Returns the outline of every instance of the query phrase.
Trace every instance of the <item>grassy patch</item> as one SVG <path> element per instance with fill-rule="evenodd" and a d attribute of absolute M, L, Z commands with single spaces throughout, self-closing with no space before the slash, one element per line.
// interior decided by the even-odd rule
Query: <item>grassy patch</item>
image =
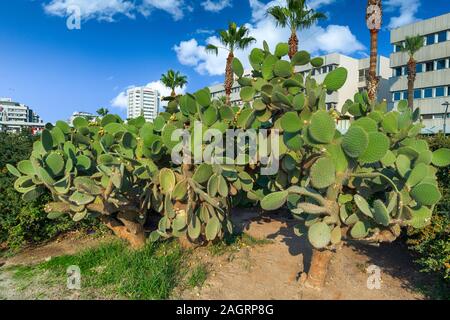
<path fill-rule="evenodd" d="M 69 266 L 77 266 L 81 269 L 82 289 L 104 289 L 106 295 L 113 297 L 117 296 L 121 298 L 136 299 L 167 299 L 182 277 L 183 263 L 186 253 L 182 251 L 176 242 L 149 244 L 143 249 L 138 251 L 131 251 L 123 242 L 116 241 L 91 249 L 75 255 L 56 257 L 47 262 L 31 267 L 15 267 L 15 278 L 19 280 L 26 280 L 32 278 L 39 272 L 46 272 L 50 275 L 47 280 L 61 284 L 66 282 L 66 271 Z"/>
<path fill-rule="evenodd" d="M 207 265 L 202 264 L 197 266 L 196 266 L 192 272 L 187 282 L 188 286 L 192 288 L 198 287 L 202 287 L 207 278 L 208 274 L 208 270 L 206 266 Z"/>

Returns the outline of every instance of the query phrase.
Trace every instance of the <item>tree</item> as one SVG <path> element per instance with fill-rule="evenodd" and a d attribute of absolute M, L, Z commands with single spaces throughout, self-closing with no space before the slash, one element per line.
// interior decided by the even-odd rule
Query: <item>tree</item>
<path fill-rule="evenodd" d="M 408 67 L 408 104 L 409 108 L 414 109 L 413 103 L 414 97 L 414 85 L 416 78 L 416 67 L 417 63 L 415 59 L 415 55 L 424 45 L 424 37 L 419 35 L 411 37 L 406 37 L 404 45 L 402 47 L 402 52 L 406 52 L 409 56 Z"/>
<path fill-rule="evenodd" d="M 176 96 L 176 91 L 175 93 L 176 88 L 183 88 L 187 83 L 187 77 L 181 74 L 180 73 L 179 71 L 175 72 L 174 70 L 170 69 L 166 74 L 162 74 L 161 78 L 161 82 L 168 88 L 172 90 L 171 94 L 171 98 Z"/>
<path fill-rule="evenodd" d="M 103 108 L 103 107 L 101 108 L 96 111 L 99 116 L 103 117 L 107 115 L 108 113 L 109 115 L 109 110 L 107 108 Z"/>
<path fill-rule="evenodd" d="M 226 97 L 226 104 L 230 105 L 230 97 L 234 80 L 233 77 L 232 63 L 234 58 L 234 53 L 236 49 L 245 50 L 251 43 L 256 41 L 256 39 L 248 36 L 250 31 L 245 26 L 237 27 L 236 23 L 232 22 L 229 25 L 228 30 L 223 30 L 219 31 L 219 40 L 224 47 L 220 47 L 210 44 L 206 48 L 206 52 L 218 55 L 218 50 L 223 49 L 229 52 L 226 63 L 225 78 L 225 84 L 224 82 Z"/>
<path fill-rule="evenodd" d="M 289 41 L 289 57 L 292 58 L 297 53 L 299 41 L 297 35 L 297 31 L 311 27 L 313 24 L 322 19 L 326 19 L 327 17 L 324 13 L 318 12 L 312 9 L 307 9 L 306 0 L 287 0 L 287 7 L 277 6 L 272 7 L 268 10 L 268 14 L 272 16 L 276 21 L 277 25 L 283 27 L 289 27 L 291 31 L 291 35 Z"/>
<path fill-rule="evenodd" d="M 370 57 L 370 65 L 368 79 L 368 93 L 370 101 L 374 101 L 376 100 L 379 81 L 377 74 L 378 45 L 378 34 L 382 24 L 382 5 L 381 0 L 368 0 L 367 8 L 366 17 L 367 26 L 370 31 L 371 40 Z"/>

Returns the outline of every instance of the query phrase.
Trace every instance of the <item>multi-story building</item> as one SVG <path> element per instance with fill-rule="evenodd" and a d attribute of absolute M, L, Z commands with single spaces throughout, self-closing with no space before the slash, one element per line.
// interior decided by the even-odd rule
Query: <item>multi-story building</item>
<path fill-rule="evenodd" d="M 357 92 L 366 89 L 367 83 L 367 77 L 369 69 L 369 58 L 361 59 L 357 59 L 336 53 L 323 56 L 324 63 L 322 67 L 318 68 L 313 68 L 309 65 L 301 66 L 296 68 L 296 72 L 306 75 L 311 71 L 313 76 L 319 83 L 323 81 L 328 73 L 339 67 L 345 67 L 348 71 L 348 77 L 344 87 L 330 95 L 328 95 L 326 101 L 328 108 L 335 108 L 340 111 L 347 99 L 352 99 Z M 378 101 L 389 100 L 389 79 L 392 74 L 389 64 L 389 58 L 380 55 L 378 62 L 377 75 L 380 76 L 380 85 L 378 93 Z M 242 103 L 240 96 L 240 86 L 236 81 L 232 87 L 231 102 L 237 104 L 241 105 Z M 216 99 L 224 96 L 225 92 L 223 84 L 219 84 L 209 87 L 213 98 Z M 245 76 L 250 76 L 251 72 L 247 71 Z"/>
<path fill-rule="evenodd" d="M 73 126 L 73 122 L 75 118 L 82 117 L 88 120 L 89 121 L 94 121 L 99 117 L 91 113 L 82 111 L 77 111 L 73 113 L 69 119 L 68 122 L 70 126 Z"/>
<path fill-rule="evenodd" d="M 153 121 L 157 117 L 159 113 L 160 101 L 160 95 L 158 91 L 147 87 L 138 87 L 127 90 L 128 101 L 128 105 L 127 116 L 129 119 L 136 118 L 143 115 L 146 121 Z"/>
<path fill-rule="evenodd" d="M 407 87 L 408 89 L 407 65 L 409 58 L 408 54 L 400 51 L 407 36 L 415 36 L 419 35 L 425 37 L 425 46 L 416 53 L 415 58 L 417 62 L 417 75 L 415 83 L 414 98 L 414 107 L 420 109 L 425 128 L 423 133 L 435 133 L 443 130 L 445 108 L 443 104 L 450 100 L 450 13 L 444 15 L 421 21 L 395 29 L 391 31 L 391 43 L 394 47 L 394 51 L 391 55 L 390 60 L 390 65 L 393 70 L 393 76 L 391 80 L 391 107 L 395 108 L 400 100 L 404 100 L 408 98 Z M 447 133 L 450 133 L 450 128 L 447 127 Z"/>
<path fill-rule="evenodd" d="M 26 105 L 16 102 L 15 102 L 10 98 L 0 98 L 0 131 L 13 132 L 19 132 L 25 128 L 31 129 L 35 133 L 41 131 L 44 127 L 44 123 L 36 113 Z"/>

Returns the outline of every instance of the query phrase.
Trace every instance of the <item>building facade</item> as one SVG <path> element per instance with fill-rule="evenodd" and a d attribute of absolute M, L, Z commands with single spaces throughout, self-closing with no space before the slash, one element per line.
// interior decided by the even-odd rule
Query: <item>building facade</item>
<path fill-rule="evenodd" d="M 148 121 L 153 121 L 157 117 L 159 113 L 160 103 L 160 95 L 158 91 L 147 87 L 138 87 L 127 90 L 127 94 L 128 102 L 127 115 L 128 119 L 136 118 L 143 115 L 147 122 Z"/>
<path fill-rule="evenodd" d="M 312 68 L 309 64 L 304 66 L 296 67 L 296 72 L 306 75 L 311 71 L 313 76 L 319 83 L 323 82 L 327 74 L 338 67 L 345 67 L 348 71 L 348 77 L 344 87 L 330 95 L 327 95 L 326 101 L 328 108 L 335 108 L 340 111 L 347 99 L 353 99 L 354 95 L 359 91 L 365 90 L 367 86 L 367 77 L 369 69 L 369 58 L 361 59 L 357 59 L 336 53 L 322 56 L 324 63 L 322 67 L 318 68 Z M 378 101 L 388 100 L 390 96 L 389 89 L 389 80 L 392 74 L 389 64 L 389 59 L 381 55 L 378 60 L 378 64 L 377 73 L 380 78 L 380 85 L 378 93 Z M 223 84 L 209 86 L 213 99 L 217 99 L 226 95 Z M 231 102 L 242 106 L 240 95 L 240 85 L 235 81 L 232 89 Z M 247 71 L 245 76 L 251 76 L 251 72 Z"/>
<path fill-rule="evenodd" d="M 35 112 L 27 106 L 23 104 L 14 101 L 10 98 L 0 98 L 0 131 L 13 132 L 19 132 L 23 129 L 28 128 L 34 133 L 36 133 L 43 130 L 45 124 Z"/>
<path fill-rule="evenodd" d="M 408 95 L 407 90 L 408 79 L 407 74 L 407 65 L 409 58 L 408 54 L 400 51 L 402 45 L 407 36 L 415 36 L 419 35 L 425 37 L 425 46 L 416 53 L 415 58 L 417 62 L 417 77 L 415 82 L 414 103 L 414 108 L 420 108 L 423 121 L 425 128 L 423 133 L 436 133 L 443 130 L 445 108 L 443 104 L 450 101 L 450 13 L 444 15 L 425 20 L 398 28 L 391 31 L 391 43 L 393 46 L 393 52 L 390 58 L 390 64 L 393 71 L 393 76 L 391 80 L 391 107 L 395 108 L 400 100 L 406 100 Z M 450 133 L 450 128 L 447 128 L 447 133 Z M 449 123 L 450 116 L 447 115 Z"/>

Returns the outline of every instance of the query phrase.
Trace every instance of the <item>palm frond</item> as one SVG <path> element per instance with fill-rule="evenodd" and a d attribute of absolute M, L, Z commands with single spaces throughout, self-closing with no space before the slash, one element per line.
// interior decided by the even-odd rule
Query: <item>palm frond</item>
<path fill-rule="evenodd" d="M 402 52 L 406 52 L 412 57 L 424 46 L 425 42 L 425 38 L 422 36 L 416 35 L 418 36 L 406 37 L 406 38 L 404 43 L 401 49 Z"/>
<path fill-rule="evenodd" d="M 205 49 L 207 53 L 218 55 L 218 47 L 211 44 L 208 44 Z"/>
<path fill-rule="evenodd" d="M 267 14 L 272 16 L 275 19 L 277 26 L 283 27 L 283 28 L 287 26 L 289 19 L 289 18 L 285 13 L 285 12 L 281 6 L 275 6 L 268 9 Z"/>

